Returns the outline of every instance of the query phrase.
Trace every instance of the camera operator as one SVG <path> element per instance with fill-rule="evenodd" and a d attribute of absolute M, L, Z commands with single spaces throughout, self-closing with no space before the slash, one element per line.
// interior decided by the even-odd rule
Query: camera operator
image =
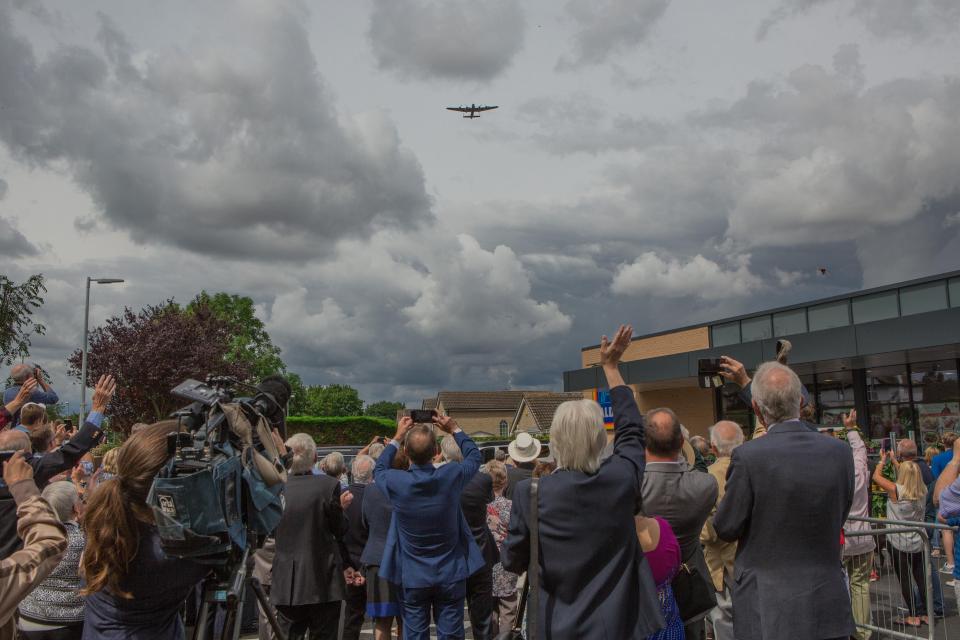
<path fill-rule="evenodd" d="M 46 381 L 43 370 L 38 366 L 21 363 L 13 366 L 10 372 L 10 377 L 14 384 L 4 390 L 3 399 L 4 404 L 11 402 L 19 393 L 22 386 L 32 379 L 40 389 L 33 388 L 28 400 L 35 403 L 47 405 L 53 405 L 59 402 L 59 396 Z M 14 413 L 14 423 L 18 421 L 19 417 L 18 413 Z"/>
<path fill-rule="evenodd" d="M 41 490 L 56 476 L 62 472 L 70 469 L 91 449 L 101 443 L 104 434 L 100 427 L 107 407 L 116 389 L 116 384 L 111 376 L 107 375 L 101 377 L 96 386 L 93 397 L 92 410 L 83 426 L 76 435 L 57 449 L 44 453 L 36 453 L 26 458 L 33 471 L 34 482 Z M 17 535 L 14 514 L 15 502 L 7 487 L 0 487 L 0 558 L 6 558 L 20 548 L 21 542 Z M 14 448 L 28 452 L 30 448 L 29 443 L 25 446 L 14 444 L 10 447 L 4 446 L 0 448 Z M 15 436 L 10 432 L 9 437 Z"/>
<path fill-rule="evenodd" d="M 101 483 L 89 498 L 84 516 L 87 544 L 81 563 L 81 572 L 87 584 L 82 593 L 87 596 L 84 639 L 182 640 L 185 631 L 178 610 L 194 588 L 209 572 L 209 568 L 190 561 L 168 557 L 162 549 L 153 514 L 146 500 L 154 478 L 170 457 L 167 452 L 167 435 L 178 429 L 177 421 L 164 421 L 150 426 L 131 436 L 120 449 L 117 460 L 117 475 Z"/>
<path fill-rule="evenodd" d="M 5 404 L 0 404 L 0 430 L 9 427 L 16 427 L 17 423 L 13 417 L 19 413 L 20 408 L 29 401 L 30 396 L 37 385 L 36 379 L 30 379 L 20 387 L 13 399 Z"/>
<path fill-rule="evenodd" d="M 16 529 L 25 542 L 24 548 L 17 554 L 0 561 L 0 638 L 12 638 L 17 637 L 13 615 L 19 604 L 33 589 L 57 567 L 67 546 L 66 534 L 56 514 L 42 497 L 34 480 L 34 470 L 25 460 L 23 453 L 18 452 L 3 464 L 3 476 L 4 489 L 16 504 Z"/>

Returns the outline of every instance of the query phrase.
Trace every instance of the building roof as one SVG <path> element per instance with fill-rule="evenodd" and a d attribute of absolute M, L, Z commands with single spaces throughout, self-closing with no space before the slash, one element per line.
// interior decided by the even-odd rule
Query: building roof
<path fill-rule="evenodd" d="M 537 393 L 525 395 L 518 409 L 514 422 L 514 429 L 522 416 L 524 407 L 528 409 L 538 430 L 542 432 L 548 431 L 552 423 L 554 415 L 559 405 L 566 401 L 583 399 L 583 394 L 579 392 L 563 392 L 561 393 Z"/>
<path fill-rule="evenodd" d="M 438 401 L 436 396 L 433 397 L 422 399 L 422 410 L 433 410 L 437 408 Z"/>
<path fill-rule="evenodd" d="M 445 411 L 467 411 L 471 410 L 486 411 L 498 411 L 515 412 L 526 392 L 522 391 L 440 391 L 436 401 L 437 405 L 442 404 Z"/>

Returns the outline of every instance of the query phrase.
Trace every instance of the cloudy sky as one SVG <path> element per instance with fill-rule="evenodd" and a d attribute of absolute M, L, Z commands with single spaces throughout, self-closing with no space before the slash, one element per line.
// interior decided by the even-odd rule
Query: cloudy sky
<path fill-rule="evenodd" d="M 960 268 L 960 4 L 953 0 L 550 0 L 409 0 L 188 2 L 0 0 L 0 271 L 18 279 L 38 271 L 48 276 L 49 292 L 42 316 L 49 333 L 36 341 L 35 355 L 74 402 L 80 392 L 64 375 L 64 359 L 81 341 L 85 276 L 125 277 L 127 284 L 94 288 L 91 318 L 94 325 L 123 308 L 174 298 L 185 302 L 201 289 L 251 295 L 290 368 L 312 383 L 353 383 L 367 400 L 414 400 L 441 389 L 560 388 L 562 371 L 579 366 L 579 349 L 623 321 L 644 333 Z M 467 121 L 443 107 L 472 102 L 501 105 L 498 111 Z"/>

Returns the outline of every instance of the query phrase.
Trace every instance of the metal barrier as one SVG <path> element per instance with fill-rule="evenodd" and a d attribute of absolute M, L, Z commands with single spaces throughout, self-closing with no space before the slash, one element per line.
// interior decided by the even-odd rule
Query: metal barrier
<path fill-rule="evenodd" d="M 948 590 L 949 600 L 945 598 L 939 572 L 941 563 L 931 553 L 931 537 L 935 530 L 957 530 L 949 526 L 933 523 L 850 517 L 849 520 L 870 524 L 867 530 L 845 532 L 846 537 L 852 540 L 869 536 L 875 544 L 872 552 L 843 558 L 859 640 L 874 638 L 939 639 L 960 638 L 960 619 L 957 615 L 953 589 Z M 912 625 L 918 619 L 923 620 L 919 626 Z M 918 547 L 918 551 L 904 551 Z"/>

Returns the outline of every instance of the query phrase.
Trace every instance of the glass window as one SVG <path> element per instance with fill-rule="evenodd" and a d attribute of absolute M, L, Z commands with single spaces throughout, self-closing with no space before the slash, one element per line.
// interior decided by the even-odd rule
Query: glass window
<path fill-rule="evenodd" d="M 913 396 L 920 430 L 921 442 L 928 443 L 936 442 L 942 434 L 956 430 L 960 419 L 960 385 L 957 374 L 955 360 L 923 363 L 911 365 L 911 382 L 913 389 Z"/>
<path fill-rule="evenodd" d="M 711 327 L 712 339 L 712 346 L 717 347 L 740 343 L 740 327 L 739 322 L 732 322 L 720 325 L 715 325 Z"/>
<path fill-rule="evenodd" d="M 828 303 L 807 308 L 809 322 L 809 331 L 815 331 L 845 326 L 849 325 L 848 302 L 844 299 L 843 301 Z"/>
<path fill-rule="evenodd" d="M 499 424 L 499 428 L 500 438 L 504 438 L 508 437 L 508 424 L 506 420 L 501 420 Z"/>
<path fill-rule="evenodd" d="M 866 370 L 867 399 L 870 418 L 870 434 L 872 438 L 882 438 L 894 433 L 897 438 L 907 437 L 910 431 L 915 429 L 913 414 L 909 400 L 909 391 L 905 365 L 904 366 L 880 367 Z"/>
<path fill-rule="evenodd" d="M 820 425 L 831 426 L 842 424 L 842 414 L 848 413 L 851 409 L 855 408 L 855 399 L 852 372 L 848 371 L 818 374 L 816 387 L 817 393 L 816 403 L 820 414 Z M 812 389 L 811 384 L 806 384 L 807 388 Z"/>
<path fill-rule="evenodd" d="M 784 336 L 805 333 L 807 332 L 807 326 L 806 309 L 798 309 L 774 314 L 773 319 L 773 326 L 774 336 L 778 338 Z"/>
<path fill-rule="evenodd" d="M 951 307 L 960 307 L 960 278 L 951 278 L 948 283 L 949 297 Z"/>
<path fill-rule="evenodd" d="M 947 308 L 946 282 L 942 281 L 900 289 L 901 315 L 905 316 L 913 314 L 928 312 Z"/>
<path fill-rule="evenodd" d="M 855 324 L 863 323 L 898 317 L 897 291 L 890 291 L 854 298 L 852 303 L 853 319 Z"/>
<path fill-rule="evenodd" d="M 748 342 L 772 338 L 772 333 L 771 320 L 770 316 L 761 316 L 763 317 L 745 319 L 741 321 L 741 337 L 743 342 Z"/>

